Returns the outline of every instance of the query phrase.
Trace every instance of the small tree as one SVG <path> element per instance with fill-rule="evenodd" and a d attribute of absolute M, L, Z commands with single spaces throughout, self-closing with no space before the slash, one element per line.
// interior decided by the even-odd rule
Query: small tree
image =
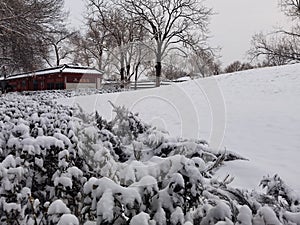
<path fill-rule="evenodd" d="M 194 51 L 189 55 L 189 59 L 188 60 L 190 65 L 190 69 L 192 74 L 199 74 L 203 77 L 205 77 L 213 75 L 217 75 L 221 73 L 221 64 L 217 59 L 217 58 L 213 52 L 206 49 L 199 49 L 195 51 Z"/>
<path fill-rule="evenodd" d="M 102 42 L 100 41 L 95 42 L 97 41 L 94 40 L 102 40 L 102 38 L 97 39 L 95 38 L 91 38 L 90 35 L 93 36 L 102 37 L 102 32 L 99 30 L 97 30 L 96 33 L 90 32 L 89 31 L 85 34 L 81 34 L 80 32 L 76 33 L 71 39 L 71 44 L 73 48 L 73 50 L 72 59 L 74 64 L 79 64 L 84 65 L 89 67 L 89 66 L 93 65 L 99 69 L 102 69 L 103 62 L 102 58 L 103 52 L 103 45 L 97 42 Z"/>
<path fill-rule="evenodd" d="M 225 73 L 230 73 L 240 71 L 251 69 L 255 68 L 249 63 L 243 63 L 239 61 L 234 61 L 234 62 L 227 66 L 224 70 Z"/>
<path fill-rule="evenodd" d="M 52 46 L 54 56 L 55 66 L 57 66 L 61 65 L 61 60 L 65 59 L 71 55 L 73 51 L 70 47 L 70 41 L 72 36 L 76 34 L 76 32 L 70 32 L 66 29 L 62 27 L 62 30 L 54 32 L 44 38 L 44 41 L 50 45 L 51 46 Z M 45 59 L 48 64 L 48 65 L 53 66 L 53 63 L 51 63 L 49 58 L 45 56 L 44 60 Z"/>
<path fill-rule="evenodd" d="M 95 34 L 96 33 L 94 27 L 100 29 L 105 36 L 105 41 L 98 35 L 90 36 L 93 41 L 98 43 L 96 48 L 101 49 L 102 51 L 98 56 L 103 57 L 103 50 L 105 50 L 107 59 L 109 57 L 110 66 L 119 71 L 120 77 L 122 83 L 127 82 L 130 77 L 134 74 L 134 68 L 135 56 L 140 57 L 136 49 L 136 42 L 139 43 L 144 39 L 145 35 L 143 27 L 138 24 L 136 24 L 134 18 L 132 17 L 114 1 L 107 2 L 96 0 L 88 0 L 88 7 L 89 11 L 88 18 L 89 29 Z"/>

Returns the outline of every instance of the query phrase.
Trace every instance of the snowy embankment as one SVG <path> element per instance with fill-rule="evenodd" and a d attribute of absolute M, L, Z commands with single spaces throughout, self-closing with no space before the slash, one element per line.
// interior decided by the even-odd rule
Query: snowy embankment
<path fill-rule="evenodd" d="M 66 104 L 78 104 L 85 110 L 89 112 L 96 110 L 107 119 L 112 118 L 112 109 L 108 102 L 108 99 L 118 105 L 123 105 L 133 112 L 138 112 L 140 117 L 145 121 L 163 128 L 168 131 L 171 135 L 192 138 L 206 139 L 214 149 L 234 151 L 249 159 L 249 161 L 236 161 L 226 164 L 220 173 L 220 178 L 229 173 L 235 177 L 233 184 L 238 187 L 245 188 L 257 188 L 262 177 L 268 174 L 273 175 L 277 173 L 294 189 L 300 192 L 300 171 L 299 167 L 300 149 L 300 64 L 286 66 L 252 70 L 191 81 L 157 89 L 100 95 L 82 96 L 69 99 L 62 99 L 58 102 Z"/>

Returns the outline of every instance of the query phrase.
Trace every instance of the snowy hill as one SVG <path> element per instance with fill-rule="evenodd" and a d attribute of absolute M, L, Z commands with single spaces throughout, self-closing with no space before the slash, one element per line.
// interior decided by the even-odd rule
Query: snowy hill
<path fill-rule="evenodd" d="M 157 89 L 100 95 L 82 96 L 69 99 L 62 99 L 58 102 L 70 105 L 78 103 L 85 110 L 89 112 L 96 110 L 107 119 L 111 119 L 113 114 L 108 99 L 118 105 L 124 105 L 132 111 L 137 112 L 144 121 L 165 129 L 172 135 L 190 138 L 198 138 L 207 140 L 215 151 L 225 149 L 236 152 L 250 160 L 246 161 L 235 161 L 226 165 L 219 176 L 224 177 L 228 172 L 235 177 L 234 186 L 245 188 L 257 188 L 262 177 L 268 174 L 273 175 L 277 173 L 294 189 L 300 192 L 300 171 L 299 166 L 300 150 L 300 64 L 285 66 L 252 70 L 203 79 L 194 80 Z"/>

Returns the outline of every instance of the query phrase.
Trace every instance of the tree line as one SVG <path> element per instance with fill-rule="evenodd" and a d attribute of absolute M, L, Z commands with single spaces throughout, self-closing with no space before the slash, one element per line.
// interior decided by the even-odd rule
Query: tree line
<path fill-rule="evenodd" d="M 207 43 L 209 18 L 212 14 L 212 10 L 204 5 L 202 1 L 194 0 L 160 0 L 154 1 L 113 0 L 109 1 L 99 0 L 86 0 L 87 12 L 85 18 L 85 31 L 70 31 L 66 25 L 66 13 L 63 7 L 64 0 L 32 0 L 28 1 L 20 0 L 3 0 L 0 4 L 0 37 L 1 41 L 0 50 L 1 74 L 11 74 L 15 72 L 25 72 L 34 70 L 42 67 L 60 65 L 63 59 L 68 58 L 69 62 L 86 66 L 92 66 L 105 71 L 111 76 L 116 77 L 124 83 L 133 78 L 137 80 L 142 72 L 155 73 L 157 87 L 159 86 L 162 75 L 165 71 L 172 70 L 172 65 L 165 65 L 172 58 L 172 62 L 181 59 L 199 64 L 201 59 L 201 72 L 208 74 L 215 63 L 215 56 L 213 50 Z"/>
<path fill-rule="evenodd" d="M 2 76 L 22 72 L 27 72 L 51 66 L 57 66 L 63 63 L 70 63 L 94 67 L 105 72 L 109 78 L 119 80 L 123 84 L 133 80 L 137 81 L 142 74 L 152 75 L 155 79 L 156 85 L 159 86 L 161 78 L 174 79 L 185 75 L 206 76 L 215 75 L 225 72 L 232 72 L 262 66 L 270 66 L 298 62 L 300 58 L 299 44 L 300 30 L 298 22 L 300 13 L 299 0 L 279 0 L 279 5 L 285 14 L 290 17 L 295 25 L 289 30 L 278 29 L 271 34 L 258 33 L 252 37 L 252 46 L 248 53 L 250 61 L 243 63 L 239 61 L 234 62 L 222 70 L 217 48 L 213 48 L 208 44 L 209 32 L 209 22 L 213 13 L 212 9 L 206 6 L 203 1 L 197 0 L 86 0 L 86 14 L 84 20 L 84 30 L 71 30 L 66 23 L 68 14 L 64 9 L 64 0 L 1 0 L 0 5 L 0 72 Z M 258 59 L 259 64 L 253 64 L 253 59 Z"/>

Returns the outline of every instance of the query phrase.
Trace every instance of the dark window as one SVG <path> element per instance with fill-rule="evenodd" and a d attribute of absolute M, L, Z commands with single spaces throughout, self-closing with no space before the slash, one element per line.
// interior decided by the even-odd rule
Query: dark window
<path fill-rule="evenodd" d="M 26 80 L 22 80 L 22 87 L 26 87 Z"/>
<path fill-rule="evenodd" d="M 47 83 L 47 89 L 50 90 L 54 89 L 54 83 Z"/>
<path fill-rule="evenodd" d="M 55 88 L 58 89 L 64 89 L 64 83 L 56 83 L 56 84 Z"/>
<path fill-rule="evenodd" d="M 38 81 L 37 80 L 33 80 L 33 86 L 34 90 L 38 90 Z"/>

